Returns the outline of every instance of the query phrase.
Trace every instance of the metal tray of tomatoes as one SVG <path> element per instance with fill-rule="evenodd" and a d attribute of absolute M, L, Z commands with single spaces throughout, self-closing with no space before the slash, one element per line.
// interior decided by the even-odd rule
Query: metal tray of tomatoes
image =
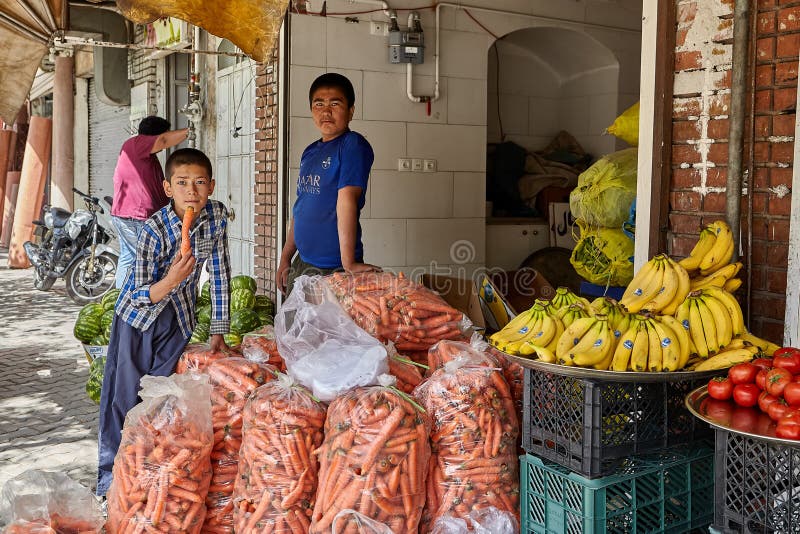
<path fill-rule="evenodd" d="M 736 405 L 733 401 L 724 401 L 711 398 L 708 394 L 707 386 L 702 386 L 689 393 L 685 399 L 686 406 L 693 415 L 717 428 L 752 438 L 763 440 L 778 444 L 800 448 L 800 441 L 780 438 L 775 435 L 776 424 L 767 414 L 756 408 L 747 408 Z"/>
<path fill-rule="evenodd" d="M 505 357 L 523 367 L 555 374 L 577 378 L 600 381 L 645 383 L 689 381 L 703 379 L 709 379 L 727 372 L 727 369 L 703 371 L 648 372 L 599 370 L 588 368 L 562 365 L 555 363 L 547 363 L 540 361 L 512 355 L 502 352 Z"/>

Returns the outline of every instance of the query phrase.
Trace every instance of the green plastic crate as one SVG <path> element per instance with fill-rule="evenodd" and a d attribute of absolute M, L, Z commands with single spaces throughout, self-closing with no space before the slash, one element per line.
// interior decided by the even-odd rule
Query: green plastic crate
<path fill-rule="evenodd" d="M 712 523 L 714 514 L 714 448 L 704 445 L 692 447 L 687 446 L 629 460 L 614 474 L 594 479 L 585 478 L 559 465 L 531 455 L 521 455 L 520 487 L 521 491 L 521 534 L 538 533 L 544 534 L 651 533 L 684 533 L 707 528 Z"/>

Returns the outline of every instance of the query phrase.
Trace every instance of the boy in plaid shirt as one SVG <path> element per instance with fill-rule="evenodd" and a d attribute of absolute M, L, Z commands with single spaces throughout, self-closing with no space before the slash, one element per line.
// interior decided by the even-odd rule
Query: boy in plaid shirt
<path fill-rule="evenodd" d="M 211 162 L 203 152 L 193 149 L 181 149 L 171 154 L 166 163 L 164 189 L 171 202 L 146 221 L 139 236 L 135 261 L 117 301 L 105 368 L 100 405 L 98 448 L 99 456 L 97 495 L 104 496 L 111 482 L 113 462 L 121 439 L 121 432 L 126 414 L 138 401 L 139 382 L 143 375 L 167 376 L 171 374 L 195 326 L 195 299 L 202 266 L 205 262 L 210 275 L 210 290 L 212 311 L 210 345 L 215 351 L 227 348 L 222 335 L 229 331 L 229 286 L 230 272 L 227 239 L 227 211 L 223 203 L 208 198 L 214 191 Z M 191 254 L 180 255 L 182 222 L 186 209 L 191 206 L 196 214 L 190 230 Z"/>

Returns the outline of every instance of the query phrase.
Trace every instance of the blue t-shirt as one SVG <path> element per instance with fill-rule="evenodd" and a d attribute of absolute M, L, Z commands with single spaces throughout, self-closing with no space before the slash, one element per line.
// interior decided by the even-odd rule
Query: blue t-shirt
<path fill-rule="evenodd" d="M 361 188 L 358 207 L 355 259 L 360 262 L 363 257 L 363 246 L 361 241 L 360 212 L 365 203 L 367 185 L 370 169 L 374 159 L 373 149 L 362 135 L 348 130 L 336 138 L 327 142 L 319 140 L 308 146 L 302 154 L 297 184 L 297 199 L 293 207 L 294 229 L 294 240 L 301 258 L 305 262 L 320 268 L 330 269 L 342 267 L 337 224 L 336 208 L 339 189 L 348 186 L 356 186 Z"/>

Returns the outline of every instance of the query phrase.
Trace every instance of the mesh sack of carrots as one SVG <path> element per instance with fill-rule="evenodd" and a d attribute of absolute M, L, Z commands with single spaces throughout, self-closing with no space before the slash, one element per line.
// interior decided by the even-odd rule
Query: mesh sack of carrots
<path fill-rule="evenodd" d="M 392 532 L 399 534 L 417 532 L 426 496 L 425 481 L 427 463 L 430 455 L 429 439 L 430 419 L 413 399 L 392 386 L 395 378 L 383 374 L 380 378 L 381 386 L 358 388 L 342 395 L 330 404 L 325 425 L 325 441 L 319 450 L 320 473 L 311 529 L 312 534 L 332 533 L 332 521 L 341 510 L 352 509 L 390 527 Z"/>
<path fill-rule="evenodd" d="M 352 509 L 343 509 L 335 517 L 332 524 L 332 534 L 394 534 L 389 526 L 374 520 Z"/>
<path fill-rule="evenodd" d="M 206 514 L 205 501 L 212 475 L 210 457 L 213 441 L 211 418 L 211 389 L 206 376 L 195 372 L 167 377 L 145 376 L 141 379 L 140 403 L 127 414 L 123 428 L 121 444 L 114 463 L 112 484 L 107 494 L 108 512 L 107 533 L 114 534 L 128 532 L 199 533 Z"/>
<path fill-rule="evenodd" d="M 393 375 L 397 380 L 396 387 L 405 393 L 410 394 L 423 380 L 423 375 L 422 371 L 427 369 L 427 365 L 418 363 L 405 356 L 398 353 L 392 342 L 388 342 L 386 348 L 388 359 L 389 374 Z"/>
<path fill-rule="evenodd" d="M 491 506 L 517 515 L 519 500 L 519 481 L 517 471 L 517 441 L 519 430 L 515 407 L 507 384 L 500 369 L 486 366 L 486 358 L 467 354 L 446 363 L 443 368 L 436 371 L 414 391 L 414 397 L 419 400 L 433 420 L 431 436 L 432 456 L 427 477 L 427 499 L 423 522 L 423 532 L 429 532 L 437 519 L 448 515 L 466 520 L 470 511 Z"/>
<path fill-rule="evenodd" d="M 246 401 L 252 392 L 274 378 L 276 370 L 274 367 L 239 357 L 230 357 L 211 362 L 204 371 L 209 377 L 211 392 L 212 425 L 214 434 L 214 442 L 211 454 L 212 476 L 206 501 L 207 512 L 202 532 L 212 533 L 233 532 L 233 493 L 238 471 L 239 453 L 242 442 L 243 413 Z"/>
<path fill-rule="evenodd" d="M 82 486 L 63 473 L 34 470 L 28 470 L 7 481 L 0 492 L 0 524 L 7 523 L 4 534 L 79 534 L 101 533 L 105 521 L 100 506 L 89 489 Z"/>
<path fill-rule="evenodd" d="M 334 273 L 325 279 L 343 306 L 358 325 L 382 342 L 393 341 L 398 351 L 427 350 L 430 346 L 443 339 L 460 339 L 468 321 L 462 313 L 449 305 L 437 294 L 421 285 L 407 279 L 402 275 L 383 272 L 367 272 L 363 273 Z"/>
<path fill-rule="evenodd" d="M 240 454 L 239 469 L 234 494 L 234 518 L 235 532 L 252 534 L 308 532 L 315 499 L 319 463 L 312 452 L 322 444 L 325 413 L 325 406 L 313 397 L 310 392 L 287 375 L 279 373 L 277 379 L 255 390 L 246 404 L 244 412 L 243 439 Z"/>
<path fill-rule="evenodd" d="M 266 325 L 256 330 L 248 333 L 243 336 L 240 348 L 243 356 L 249 360 L 261 362 L 269 364 L 284 372 L 286 371 L 285 362 L 279 353 L 274 329 L 273 325 Z"/>
<path fill-rule="evenodd" d="M 206 368 L 209 364 L 217 360 L 233 356 L 240 356 L 241 354 L 232 350 L 226 350 L 218 351 L 212 350 L 209 344 L 204 343 L 188 344 L 179 359 L 174 373 L 183 374 L 189 371 L 201 371 Z"/>

